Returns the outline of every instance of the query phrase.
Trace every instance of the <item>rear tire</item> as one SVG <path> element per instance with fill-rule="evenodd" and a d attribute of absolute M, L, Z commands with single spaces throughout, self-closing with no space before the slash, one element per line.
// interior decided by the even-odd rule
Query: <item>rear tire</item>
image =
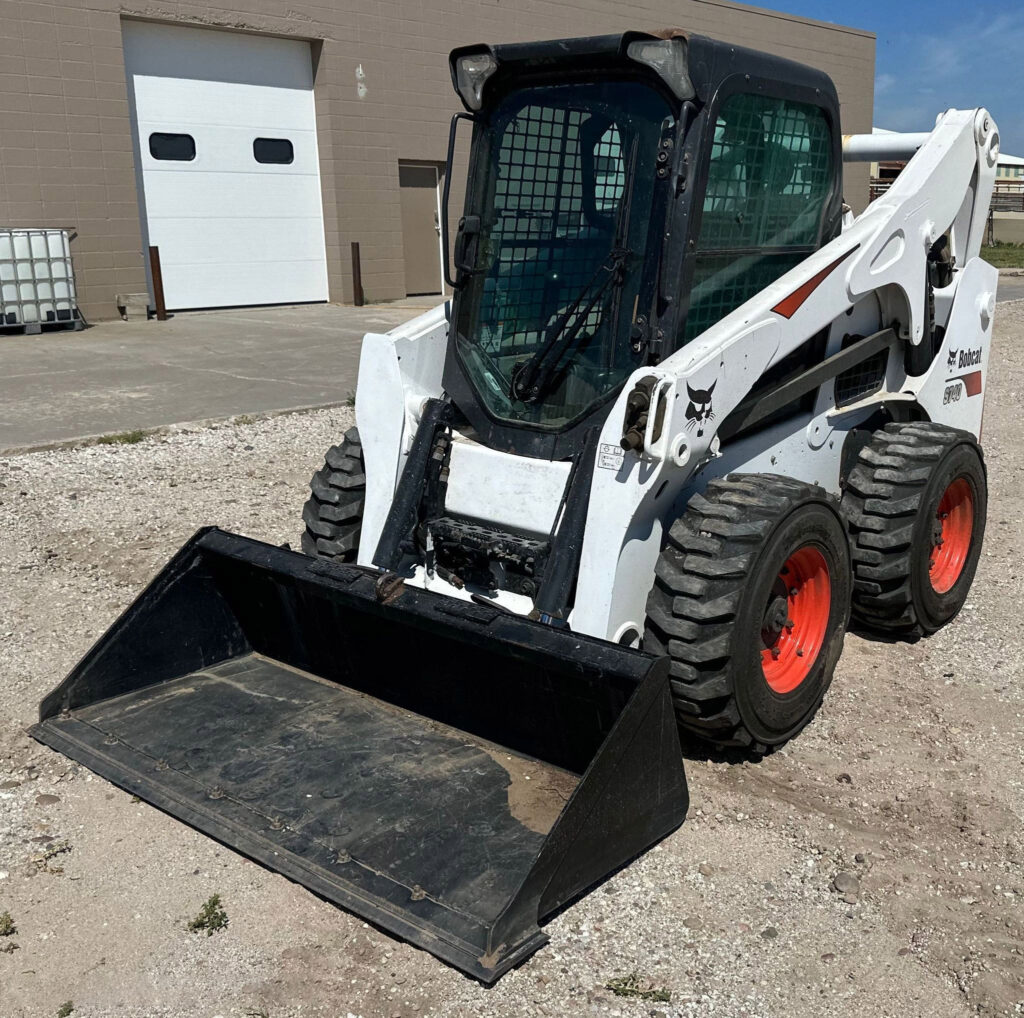
<path fill-rule="evenodd" d="M 829 686 L 841 651 L 849 615 L 851 571 L 848 537 L 835 501 L 820 487 L 780 476 L 751 474 L 710 481 L 705 494 L 692 497 L 685 513 L 672 525 L 657 565 L 655 584 L 648 598 L 644 649 L 671 658 L 671 687 L 680 726 L 717 746 L 740 746 L 760 754 L 791 739 L 813 718 Z"/>
<path fill-rule="evenodd" d="M 841 505 L 850 523 L 854 563 L 853 613 L 860 623 L 881 631 L 920 635 L 936 631 L 958 614 L 968 595 L 981 553 L 987 509 L 987 485 L 981 450 L 968 432 L 929 422 L 892 423 L 875 433 L 847 478 Z"/>
<path fill-rule="evenodd" d="M 354 426 L 345 435 L 341 444 L 331 447 L 326 454 L 324 466 L 313 475 L 310 484 L 311 494 L 303 509 L 303 517 L 306 527 L 301 539 L 302 552 L 311 556 L 353 562 L 357 558 L 365 494 L 365 479 L 363 455 L 358 430 Z"/>

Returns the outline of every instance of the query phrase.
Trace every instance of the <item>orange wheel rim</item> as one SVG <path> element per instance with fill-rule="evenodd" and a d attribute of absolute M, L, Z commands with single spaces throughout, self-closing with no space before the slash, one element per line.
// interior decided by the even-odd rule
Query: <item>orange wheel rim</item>
<path fill-rule="evenodd" d="M 824 644 L 831 608 L 831 583 L 827 560 L 818 548 L 807 544 L 793 553 L 782 566 L 768 600 L 762 624 L 761 664 L 765 680 L 774 693 L 784 694 L 793 691 L 807 678 Z"/>
<path fill-rule="evenodd" d="M 974 502 L 972 489 L 965 477 L 961 476 L 953 480 L 945 491 L 937 509 L 932 529 L 932 547 L 929 565 L 929 579 L 934 590 L 940 594 L 947 593 L 956 583 L 961 575 L 970 550 L 974 520 Z"/>

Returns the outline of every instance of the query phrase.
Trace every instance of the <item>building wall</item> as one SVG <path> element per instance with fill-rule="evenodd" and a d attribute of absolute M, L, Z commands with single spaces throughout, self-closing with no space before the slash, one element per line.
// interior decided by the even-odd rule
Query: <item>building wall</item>
<path fill-rule="evenodd" d="M 1024 180 L 1024 165 L 1007 165 L 1000 162 L 997 166 L 997 182 L 1008 181 L 1015 181 Z"/>
<path fill-rule="evenodd" d="M 1024 244 L 1024 213 L 1006 212 L 994 213 L 993 220 L 993 230 L 995 242 L 1019 244 Z"/>
<path fill-rule="evenodd" d="M 114 294 L 146 290 L 123 58 L 121 19 L 127 17 L 307 39 L 312 43 L 330 291 L 333 301 L 351 300 L 350 241 L 360 242 L 364 289 L 371 300 L 405 296 L 398 172 L 399 160 L 444 161 L 450 114 L 460 107 L 450 85 L 446 54 L 454 46 L 480 42 L 505 42 L 674 26 L 768 51 L 826 69 L 839 89 L 845 133 L 871 131 L 875 39 L 870 33 L 717 0 L 638 0 L 627 8 L 617 0 L 433 0 L 341 0 L 337 2 L 250 0 L 202 4 L 179 0 L 0 0 L 0 224 L 19 226 L 70 226 L 76 231 L 73 247 L 81 306 L 89 319 L 114 317 Z M 867 201 L 867 167 L 851 167 L 846 198 L 859 210 Z M 461 201 L 461 174 L 453 180 L 452 217 L 457 218 Z"/>

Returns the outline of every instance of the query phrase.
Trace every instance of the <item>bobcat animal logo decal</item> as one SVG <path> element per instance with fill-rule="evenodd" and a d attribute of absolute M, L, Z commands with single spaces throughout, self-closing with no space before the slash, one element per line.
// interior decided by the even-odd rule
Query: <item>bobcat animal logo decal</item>
<path fill-rule="evenodd" d="M 685 413 L 687 430 L 697 426 L 697 437 L 703 437 L 705 424 L 715 419 L 716 415 L 713 411 L 712 395 L 718 380 L 715 380 L 706 390 L 694 389 L 687 382 L 687 391 L 690 401 L 687 406 Z"/>
<path fill-rule="evenodd" d="M 958 351 L 951 348 L 948 354 L 948 369 L 952 369 L 956 366 Z"/>

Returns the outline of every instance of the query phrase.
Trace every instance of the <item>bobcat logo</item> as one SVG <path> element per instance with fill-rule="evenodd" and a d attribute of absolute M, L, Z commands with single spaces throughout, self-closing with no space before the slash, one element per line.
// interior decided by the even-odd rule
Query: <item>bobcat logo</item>
<path fill-rule="evenodd" d="M 715 380 L 707 390 L 694 389 L 687 382 L 687 390 L 690 401 L 687 406 L 685 413 L 687 430 L 697 426 L 697 437 L 703 437 L 705 424 L 715 419 L 712 403 L 712 395 L 718 380 Z"/>
<path fill-rule="evenodd" d="M 958 351 L 954 349 L 949 350 L 947 368 L 950 370 L 956 366 Z"/>

